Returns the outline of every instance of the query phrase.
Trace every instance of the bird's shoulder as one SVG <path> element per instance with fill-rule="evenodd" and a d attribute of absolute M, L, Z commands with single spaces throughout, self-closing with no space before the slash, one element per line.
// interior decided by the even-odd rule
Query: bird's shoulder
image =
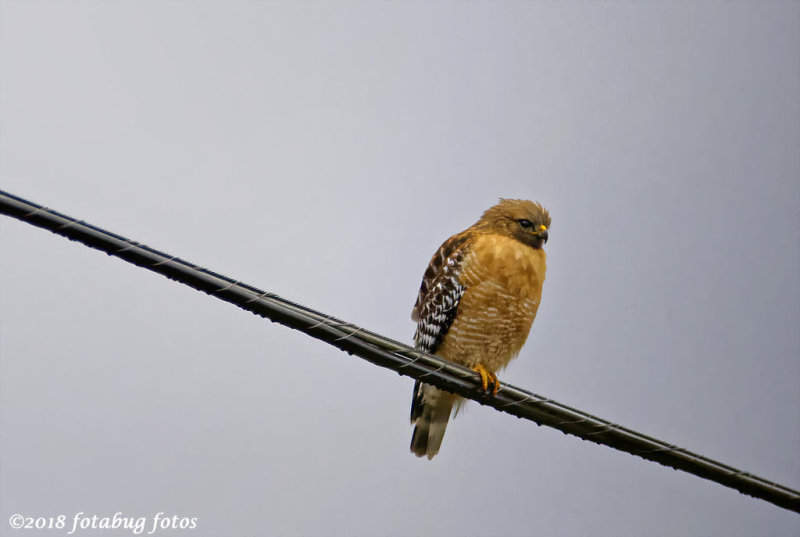
<path fill-rule="evenodd" d="M 432 298 L 437 291 L 441 291 L 443 286 L 457 284 L 461 271 L 463 261 L 479 234 L 470 228 L 452 236 L 442 243 L 432 257 L 424 273 L 416 301 L 412 311 L 412 320 L 419 321 L 423 305 Z"/>

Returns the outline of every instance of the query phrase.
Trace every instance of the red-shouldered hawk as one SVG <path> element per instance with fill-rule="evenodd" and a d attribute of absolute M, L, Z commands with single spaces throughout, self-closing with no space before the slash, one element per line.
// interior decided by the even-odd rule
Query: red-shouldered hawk
<path fill-rule="evenodd" d="M 539 307 L 546 268 L 546 255 L 541 246 L 547 242 L 551 220 L 548 212 L 540 204 L 525 200 L 501 199 L 499 203 L 487 210 L 475 224 L 445 241 L 432 258 L 424 275 L 417 300 L 412 312 L 412 319 L 418 323 L 414 339 L 417 348 L 473 369 L 480 374 L 484 391 L 491 385 L 495 394 L 500 386 L 495 373 L 506 366 L 520 351 L 526 340 Z M 417 381 L 415 385 L 411 410 L 411 422 L 415 426 L 410 448 L 415 455 L 430 459 L 438 453 L 453 406 L 458 407 L 464 400 L 458 396 Z"/>

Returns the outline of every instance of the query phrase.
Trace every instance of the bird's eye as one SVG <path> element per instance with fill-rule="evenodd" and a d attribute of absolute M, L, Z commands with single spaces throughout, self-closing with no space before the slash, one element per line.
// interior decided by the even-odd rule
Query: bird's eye
<path fill-rule="evenodd" d="M 533 227 L 533 223 L 526 219 L 520 219 L 518 221 L 521 227 L 525 229 L 529 229 Z"/>

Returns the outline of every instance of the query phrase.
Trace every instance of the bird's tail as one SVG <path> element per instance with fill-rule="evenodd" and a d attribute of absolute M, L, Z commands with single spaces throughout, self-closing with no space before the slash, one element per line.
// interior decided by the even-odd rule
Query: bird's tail
<path fill-rule="evenodd" d="M 439 451 L 453 406 L 459 396 L 438 389 L 432 386 L 417 381 L 415 384 L 411 410 L 411 423 L 415 426 L 411 442 L 410 451 L 419 457 L 426 456 L 431 460 Z"/>

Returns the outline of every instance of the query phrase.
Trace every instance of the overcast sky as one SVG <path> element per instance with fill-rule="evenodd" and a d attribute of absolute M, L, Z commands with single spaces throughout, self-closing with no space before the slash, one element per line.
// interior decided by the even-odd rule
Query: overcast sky
<path fill-rule="evenodd" d="M 500 376 L 503 380 L 791 487 L 800 487 L 800 4 L 796 2 L 564 3 L 504 2 L 0 2 L 0 188 L 402 341 L 412 341 L 410 313 L 424 268 L 441 241 L 471 224 L 501 196 L 540 200 L 552 214 L 547 279 L 538 318 L 520 357 Z M 197 529 L 171 533 L 184 536 L 525 535 L 798 536 L 800 516 L 708 481 L 473 404 L 449 426 L 440 454 L 432 462 L 411 456 L 408 417 L 413 381 L 139 268 L 5 216 L 0 219 L 0 535 L 62 535 L 67 530 L 11 530 L 8 517 L 76 514 L 197 517 Z"/>

